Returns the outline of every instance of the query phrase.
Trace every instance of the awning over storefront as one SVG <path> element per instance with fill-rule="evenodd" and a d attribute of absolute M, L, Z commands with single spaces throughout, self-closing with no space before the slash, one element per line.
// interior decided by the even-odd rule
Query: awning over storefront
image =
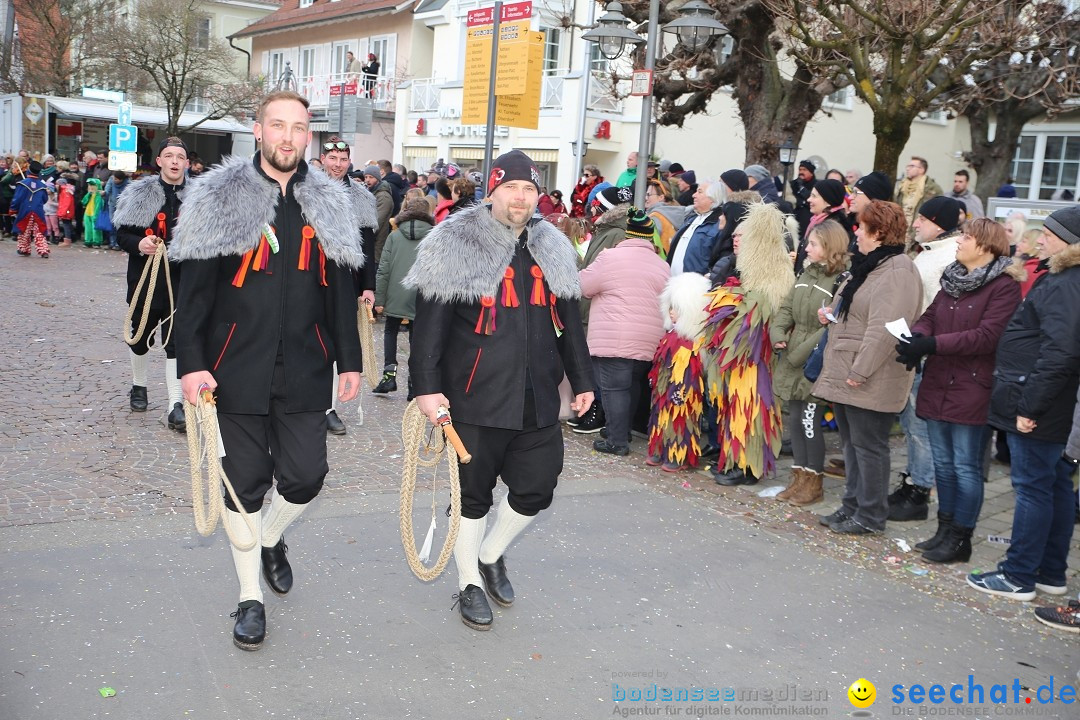
<path fill-rule="evenodd" d="M 415 146 L 403 146 L 403 156 L 417 159 L 434 158 L 437 156 L 437 148 L 433 147 Z"/>
<path fill-rule="evenodd" d="M 72 119 L 91 118 L 104 119 L 117 122 L 117 107 L 115 103 L 87 99 L 47 97 L 47 102 L 51 109 L 59 115 Z M 132 124 L 164 127 L 169 119 L 164 109 L 135 105 L 132 109 Z M 252 134 L 252 129 L 230 118 L 209 120 L 197 126 L 193 131 L 198 132 L 241 133 Z M 199 121 L 201 115 L 191 112 L 186 112 L 181 115 L 179 124 L 182 128 Z"/>

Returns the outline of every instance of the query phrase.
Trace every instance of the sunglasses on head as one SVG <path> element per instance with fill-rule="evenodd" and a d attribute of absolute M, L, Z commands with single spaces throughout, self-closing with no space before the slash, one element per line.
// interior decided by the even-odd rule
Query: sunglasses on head
<path fill-rule="evenodd" d="M 325 151 L 340 150 L 348 150 L 349 146 L 346 142 L 342 141 L 335 142 L 327 142 L 323 144 L 323 148 Z"/>

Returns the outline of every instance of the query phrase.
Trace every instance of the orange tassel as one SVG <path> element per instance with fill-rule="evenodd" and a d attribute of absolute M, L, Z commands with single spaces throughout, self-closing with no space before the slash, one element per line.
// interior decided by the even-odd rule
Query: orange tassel
<path fill-rule="evenodd" d="M 268 262 L 269 246 L 265 236 L 261 236 L 256 254 L 254 260 L 252 268 L 256 271 L 264 270 Z"/>
<path fill-rule="evenodd" d="M 556 306 L 557 302 L 554 293 L 550 293 L 550 311 L 553 324 L 557 337 L 561 335 L 565 327 L 560 318 Z"/>
<path fill-rule="evenodd" d="M 326 258 L 320 243 L 316 245 L 319 251 L 320 281 L 321 286 L 327 287 L 328 285 L 326 278 Z"/>
<path fill-rule="evenodd" d="M 302 241 L 298 264 L 298 269 L 302 271 L 310 270 L 311 240 L 316 235 L 314 230 L 310 225 L 305 225 L 302 230 Z"/>
<path fill-rule="evenodd" d="M 541 306 L 546 305 L 543 281 L 543 272 L 537 265 L 533 265 L 530 271 L 533 278 L 532 289 L 530 299 L 530 304 L 536 306 Z"/>
<path fill-rule="evenodd" d="M 495 330 L 495 301 L 493 297 L 484 295 L 481 299 L 481 308 L 474 331 L 476 334 L 491 335 Z"/>
<path fill-rule="evenodd" d="M 502 288 L 502 297 L 501 301 L 503 307 L 518 307 L 520 304 L 513 281 L 515 273 L 513 267 L 507 267 L 504 272 L 504 276 Z"/>
<path fill-rule="evenodd" d="M 246 278 L 247 271 L 252 258 L 253 252 L 252 250 L 248 250 L 244 255 L 240 266 L 232 282 L 232 285 L 238 288 L 242 287 Z"/>

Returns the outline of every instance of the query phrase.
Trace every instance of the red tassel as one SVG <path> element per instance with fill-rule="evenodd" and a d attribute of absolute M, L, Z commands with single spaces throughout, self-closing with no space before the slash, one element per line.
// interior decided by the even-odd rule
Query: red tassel
<path fill-rule="evenodd" d="M 158 222 L 158 237 L 165 239 L 167 231 L 166 216 L 164 212 L 159 212 L 156 217 Z"/>
<path fill-rule="evenodd" d="M 533 278 L 532 289 L 530 299 L 530 304 L 536 306 L 541 306 L 546 305 L 543 281 L 543 272 L 537 265 L 533 265 L 530 271 Z"/>
<path fill-rule="evenodd" d="M 326 258 L 320 243 L 316 245 L 319 251 L 320 281 L 321 286 L 327 287 L 328 285 L 326 278 Z"/>
<path fill-rule="evenodd" d="M 475 334 L 491 335 L 495 330 L 495 301 L 493 297 L 484 295 L 481 299 L 481 309 L 474 330 Z"/>
<path fill-rule="evenodd" d="M 302 271 L 310 270 L 311 240 L 316 235 L 314 230 L 310 225 L 305 225 L 302 230 L 302 240 L 301 249 L 298 262 L 298 269 Z"/>
<path fill-rule="evenodd" d="M 261 236 L 253 264 L 252 269 L 256 271 L 261 271 L 265 269 L 268 263 L 269 249 L 269 245 L 265 237 L 266 236 Z"/>
<path fill-rule="evenodd" d="M 501 301 L 503 307 L 519 307 L 520 304 L 513 281 L 515 273 L 513 267 L 507 267 L 504 272 Z"/>

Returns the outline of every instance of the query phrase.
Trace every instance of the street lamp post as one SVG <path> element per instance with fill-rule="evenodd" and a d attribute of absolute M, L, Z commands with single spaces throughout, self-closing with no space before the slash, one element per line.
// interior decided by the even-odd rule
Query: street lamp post
<path fill-rule="evenodd" d="M 643 96 L 638 145 L 638 171 L 636 177 L 634 196 L 635 205 L 643 208 L 647 181 L 647 168 L 650 146 L 649 140 L 652 127 L 652 100 L 651 77 L 654 69 L 659 26 L 659 0 L 650 0 L 645 51 L 645 68 L 650 74 L 650 91 Z M 691 0 L 680 9 L 681 17 L 667 25 L 663 30 L 676 34 L 679 42 L 695 53 L 703 50 L 712 36 L 727 33 L 727 28 L 716 19 L 713 9 L 701 0 Z M 598 43 L 601 54 L 608 59 L 618 59 L 627 44 L 641 44 L 641 38 L 626 27 L 627 19 L 622 13 L 622 5 L 616 0 L 606 5 L 606 14 L 598 20 L 598 26 L 582 35 L 582 39 Z"/>
<path fill-rule="evenodd" d="M 789 180 L 789 175 L 790 167 L 794 164 L 799 148 L 793 142 L 789 136 L 786 141 L 778 148 L 779 161 L 784 166 L 784 174 L 783 187 L 781 190 L 781 197 L 786 196 Z"/>

